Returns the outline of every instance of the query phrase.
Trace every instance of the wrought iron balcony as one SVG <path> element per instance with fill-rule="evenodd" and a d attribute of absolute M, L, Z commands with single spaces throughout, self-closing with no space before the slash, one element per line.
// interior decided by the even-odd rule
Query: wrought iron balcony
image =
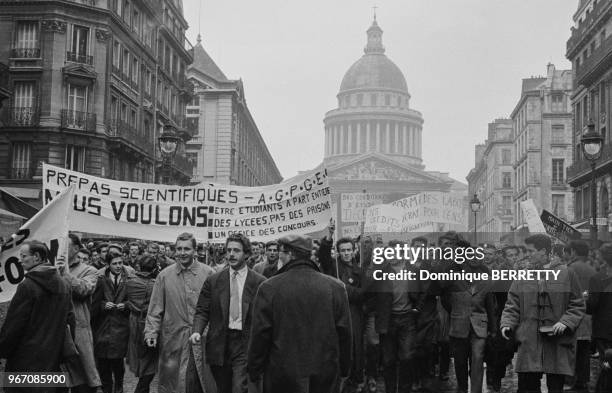
<path fill-rule="evenodd" d="M 577 28 L 571 28 L 572 33 L 570 38 L 568 39 L 566 47 L 567 53 L 569 56 L 578 47 L 585 37 L 590 39 L 593 34 L 588 33 L 597 33 L 590 31 L 598 20 L 603 19 L 602 16 L 611 10 L 612 0 L 600 0 L 595 3 L 591 11 Z"/>
<path fill-rule="evenodd" d="M 145 151 L 149 154 L 154 154 L 154 143 L 151 138 L 144 134 L 139 132 L 135 127 L 124 121 L 116 119 L 113 119 L 109 128 L 109 135 L 113 138 L 121 140 L 131 145 L 139 148 Z"/>
<path fill-rule="evenodd" d="M 8 122 L 10 126 L 21 127 L 27 127 L 34 126 L 38 125 L 39 119 L 39 115 L 38 108 L 33 106 L 31 107 L 10 107 L 8 111 L 9 117 Z"/>
<path fill-rule="evenodd" d="M 193 167 L 194 167 L 191 161 L 185 156 L 184 155 L 177 152 L 172 163 L 175 168 L 184 174 L 189 175 L 187 176 L 192 176 L 193 172 Z"/>
<path fill-rule="evenodd" d="M 590 174 L 591 170 L 591 161 L 584 159 L 575 161 L 571 166 L 567 167 L 567 182 L 572 185 L 579 179 L 584 176 Z M 612 163 L 612 144 L 608 144 L 603 146 L 600 159 L 596 161 L 597 168 L 601 168 L 605 165 Z"/>
<path fill-rule="evenodd" d="M 96 114 L 65 109 L 61 111 L 61 124 L 62 128 L 78 130 L 89 132 L 95 132 L 96 120 Z"/>
<path fill-rule="evenodd" d="M 11 168 L 11 174 L 10 172 L 11 179 L 30 179 L 34 176 L 36 169 L 36 168 L 28 166 L 15 166 Z"/>
<path fill-rule="evenodd" d="M 12 50 L 11 48 L 11 53 L 10 57 L 12 58 L 27 59 L 33 59 L 40 58 L 40 54 L 41 54 L 40 48 L 13 48 Z"/>
<path fill-rule="evenodd" d="M 93 56 L 87 55 L 77 54 L 79 53 L 69 51 L 68 53 L 67 51 L 67 61 L 73 62 L 90 65 L 93 65 Z"/>
<path fill-rule="evenodd" d="M 604 41 L 600 42 L 598 47 L 594 51 L 590 52 L 588 57 L 582 61 L 575 71 L 575 86 L 582 84 L 587 84 L 594 77 L 607 70 L 612 64 L 612 36 L 608 36 Z"/>

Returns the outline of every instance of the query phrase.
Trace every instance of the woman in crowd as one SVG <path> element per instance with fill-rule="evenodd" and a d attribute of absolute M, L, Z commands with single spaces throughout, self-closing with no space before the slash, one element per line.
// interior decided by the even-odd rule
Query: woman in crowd
<path fill-rule="evenodd" d="M 142 259 L 140 265 L 141 270 L 134 275 L 127 283 L 127 306 L 130 312 L 129 321 L 129 330 L 130 332 L 128 350 L 128 364 L 131 370 L 139 379 L 134 393 L 148 393 L 151 381 L 153 380 L 157 367 L 157 353 L 155 349 L 147 347 L 144 340 L 144 328 L 149 304 L 154 284 L 158 271 L 158 265 L 155 256 L 149 255 L 145 255 Z"/>
<path fill-rule="evenodd" d="M 127 283 L 130 276 L 123 263 L 123 257 L 117 253 L 109 252 L 106 257 L 108 267 L 100 277 L 99 288 L 101 300 L 98 305 L 100 312 L 95 331 L 95 351 L 98 369 L 101 377 L 104 393 L 123 393 L 124 366 L 124 359 L 127 353 L 127 347 L 129 335 L 129 310 L 127 306 Z"/>

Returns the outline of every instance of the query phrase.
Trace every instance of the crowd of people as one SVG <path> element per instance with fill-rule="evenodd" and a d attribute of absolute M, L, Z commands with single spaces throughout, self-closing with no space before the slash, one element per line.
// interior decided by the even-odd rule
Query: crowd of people
<path fill-rule="evenodd" d="M 612 392 L 612 243 L 594 249 L 581 239 L 565 245 L 554 244 L 546 234 L 530 235 L 521 245 L 509 244 L 499 247 L 482 243 L 484 258 L 461 262 L 423 258 L 416 261 L 391 258 L 379 265 L 372 263 L 373 247 L 404 245 L 399 239 L 383 244 L 381 238 L 334 239 L 333 222 L 326 236 L 319 240 L 292 234 L 267 243 L 253 242 L 241 234 L 230 235 L 222 245 L 201 244 L 189 233 L 180 234 L 174 243 L 128 241 L 84 240 L 71 233 L 69 252 L 50 263 L 49 249 L 37 240 L 21 244 L 20 261 L 26 273 L 11 303 L 0 336 L 0 358 L 6 358 L 5 371 L 66 371 L 71 392 L 123 393 L 125 364 L 139 380 L 134 392 L 148 392 L 156 374 L 159 392 L 279 393 L 304 392 L 381 393 L 379 379 L 383 379 L 385 393 L 438 392 L 448 383 L 451 362 L 454 366 L 456 392 L 502 391 L 502 382 L 512 368 L 518 375 L 518 393 L 539 392 L 543 374 L 549 393 L 588 392 L 591 358 L 598 358 L 600 365 L 596 393 Z M 555 280 L 491 281 L 443 280 L 374 280 L 374 269 L 389 273 L 450 270 L 477 273 L 500 269 L 553 269 L 559 272 Z M 434 241 L 426 237 L 414 237 L 407 243 L 412 247 L 466 248 L 472 246 L 458 233 L 448 231 Z"/>

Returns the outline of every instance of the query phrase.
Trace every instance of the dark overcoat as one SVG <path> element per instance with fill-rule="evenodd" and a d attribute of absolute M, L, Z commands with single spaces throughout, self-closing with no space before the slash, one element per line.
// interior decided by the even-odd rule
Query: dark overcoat
<path fill-rule="evenodd" d="M 347 376 L 351 365 L 351 325 L 347 294 L 343 284 L 336 279 L 320 273 L 314 262 L 307 260 L 294 260 L 282 267 L 277 274 L 261 284 L 257 293 L 253 306 L 253 318 L 248 353 L 248 371 L 252 380 L 257 380 L 263 375 L 264 389 L 268 393 L 319 392 L 330 392 L 335 385 L 339 376 Z"/>
<path fill-rule="evenodd" d="M 39 265 L 25 274 L 25 278 L 18 286 L 15 294 L 9 306 L 4 324 L 0 332 L 0 358 L 7 359 L 4 372 L 60 372 L 60 362 L 67 323 L 74 330 L 74 315 L 72 309 L 70 286 L 59 275 L 55 267 L 48 265 Z M 41 388 L 36 392 L 52 392 L 54 388 L 45 389 Z"/>
<path fill-rule="evenodd" d="M 117 286 L 115 287 L 109 268 L 99 279 L 98 289 L 101 293 L 101 301 L 96 304 L 100 308 L 99 320 L 95 326 L 94 343 L 94 352 L 97 358 L 112 359 L 118 359 L 123 358 L 127 355 L 127 351 L 129 336 L 129 309 L 126 304 L 128 300 L 127 293 L 127 282 L 130 277 L 123 266 Z M 118 304 L 122 303 L 126 306 L 121 310 L 114 308 L 105 311 L 104 307 L 107 302 Z"/>

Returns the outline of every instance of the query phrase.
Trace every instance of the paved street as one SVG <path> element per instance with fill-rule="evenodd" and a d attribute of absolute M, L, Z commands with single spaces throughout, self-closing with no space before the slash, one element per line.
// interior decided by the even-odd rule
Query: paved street
<path fill-rule="evenodd" d="M 509 373 L 504 379 L 502 383 L 502 393 L 512 393 L 516 392 L 517 384 L 517 374 L 510 370 Z M 455 392 L 455 386 L 454 372 L 451 364 L 451 377 L 448 382 L 441 383 L 437 386 L 433 387 L 433 392 Z M 136 386 L 137 378 L 127 370 L 124 386 L 125 393 L 132 393 Z M 591 359 L 591 377 L 590 392 L 594 392 L 594 387 L 599 370 L 599 362 L 595 359 Z M 157 393 L 157 377 L 150 386 L 152 386 L 151 393 Z M 384 384 L 381 379 L 379 382 L 379 392 L 384 393 Z M 543 377 L 542 382 L 542 393 L 547 393 Z M 484 385 L 483 392 L 489 392 Z"/>

